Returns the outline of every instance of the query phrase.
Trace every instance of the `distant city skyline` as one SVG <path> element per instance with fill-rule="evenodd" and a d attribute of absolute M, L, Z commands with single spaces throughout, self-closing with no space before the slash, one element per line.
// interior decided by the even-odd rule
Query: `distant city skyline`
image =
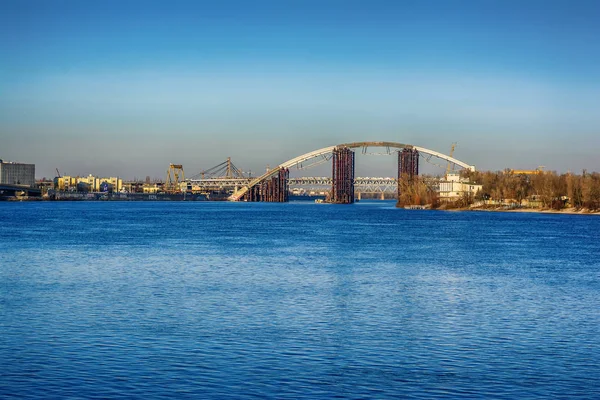
<path fill-rule="evenodd" d="M 370 140 L 409 143 L 449 154 L 451 142 L 458 142 L 455 157 L 482 170 L 533 169 L 539 165 L 561 172 L 600 169 L 600 48 L 596 43 L 600 35 L 600 3 L 593 1 L 233 1 L 4 1 L 0 6 L 0 154 L 0 159 L 36 163 L 36 177 L 54 177 L 56 167 L 65 174 L 134 177 L 163 177 L 169 163 L 182 163 L 189 175 L 218 164 L 229 156 L 244 170 L 258 172 L 311 150 L 346 142 Z M 389 161 L 376 159 L 362 175 L 395 175 Z"/>

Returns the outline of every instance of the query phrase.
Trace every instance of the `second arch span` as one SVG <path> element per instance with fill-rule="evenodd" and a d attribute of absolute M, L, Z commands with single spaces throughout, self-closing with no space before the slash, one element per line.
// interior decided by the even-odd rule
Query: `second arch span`
<path fill-rule="evenodd" d="M 318 157 L 325 156 L 332 154 L 335 149 L 344 148 L 352 149 L 356 148 L 379 147 L 416 150 L 416 151 L 434 156 L 469 170 L 474 171 L 476 167 L 439 152 L 422 147 L 403 143 L 391 142 L 365 141 L 367 142 L 353 142 L 340 144 L 323 148 L 309 152 L 289 160 L 268 171 L 264 174 L 251 181 L 248 185 L 241 188 L 231 195 L 230 200 L 237 201 L 247 194 L 249 190 L 256 185 L 259 184 L 276 175 L 281 171 L 301 164 L 305 161 Z"/>

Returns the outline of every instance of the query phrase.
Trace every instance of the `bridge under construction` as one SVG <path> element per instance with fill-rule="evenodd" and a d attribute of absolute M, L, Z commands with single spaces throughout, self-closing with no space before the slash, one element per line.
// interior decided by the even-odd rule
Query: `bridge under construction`
<path fill-rule="evenodd" d="M 185 180 L 194 190 L 234 190 L 228 200 L 235 201 L 262 202 L 289 202 L 289 193 L 291 188 L 296 187 L 319 186 L 328 187 L 328 203 L 350 204 L 355 201 L 355 193 L 380 193 L 382 197 L 386 193 L 396 193 L 399 198 L 401 187 L 400 182 L 404 180 L 410 183 L 415 181 L 419 175 L 419 162 L 422 157 L 429 162 L 432 157 L 446 161 L 448 165 L 474 171 L 475 167 L 445 154 L 422 147 L 394 142 L 354 142 L 327 147 L 307 153 L 280 164 L 258 177 L 253 178 L 244 174 L 241 170 L 234 166 L 229 158 L 225 162 Z M 396 151 L 398 160 L 397 178 L 355 178 L 355 149 L 361 148 L 364 155 L 369 147 L 384 147 L 387 154 L 391 155 Z M 332 169 L 331 177 L 317 178 L 313 177 L 301 178 L 290 178 L 289 174 L 290 168 L 304 169 L 331 161 Z"/>

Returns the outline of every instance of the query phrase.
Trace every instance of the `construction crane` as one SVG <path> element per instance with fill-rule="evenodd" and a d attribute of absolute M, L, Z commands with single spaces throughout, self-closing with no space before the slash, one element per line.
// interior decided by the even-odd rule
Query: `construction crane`
<path fill-rule="evenodd" d="M 457 144 L 457 142 L 453 142 L 451 146 L 450 154 L 449 155 L 451 159 L 453 156 L 454 151 Z M 446 178 L 450 172 L 452 162 L 448 161 L 446 171 Z"/>
<path fill-rule="evenodd" d="M 57 167 L 56 170 L 58 179 L 59 178 L 61 178 L 61 175 Z"/>
<path fill-rule="evenodd" d="M 167 178 L 165 184 L 165 191 L 171 193 L 181 192 L 181 183 L 185 181 L 183 166 L 180 164 L 173 164 L 171 163 L 167 172 Z M 179 178 L 181 173 L 181 179 Z"/>

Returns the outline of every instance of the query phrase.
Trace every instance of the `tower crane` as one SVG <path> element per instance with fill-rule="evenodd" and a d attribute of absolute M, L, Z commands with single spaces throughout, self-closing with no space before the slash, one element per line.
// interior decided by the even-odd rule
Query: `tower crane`
<path fill-rule="evenodd" d="M 451 149 L 449 155 L 451 159 L 453 156 L 454 151 L 457 144 L 457 142 L 453 142 L 451 146 Z M 446 179 L 450 171 L 451 167 L 451 163 L 452 162 L 448 161 L 446 171 Z"/>

